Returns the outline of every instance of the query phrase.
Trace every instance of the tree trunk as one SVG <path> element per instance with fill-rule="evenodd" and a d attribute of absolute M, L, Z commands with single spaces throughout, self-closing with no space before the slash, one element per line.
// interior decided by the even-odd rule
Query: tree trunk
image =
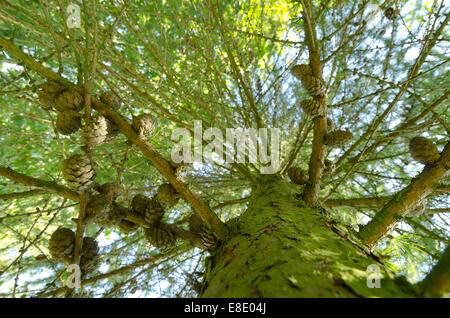
<path fill-rule="evenodd" d="M 412 297 L 417 296 L 417 289 L 401 279 L 396 279 L 356 237 L 351 230 L 334 222 L 326 216 L 326 212 L 309 208 L 300 199 L 301 189 L 297 186 L 271 176 L 264 176 L 258 188 L 254 190 L 247 210 L 230 228 L 230 233 L 227 241 L 215 250 L 207 261 L 203 287 L 199 297 Z M 379 270 L 380 288 L 376 288 L 375 279 L 377 275 L 373 270 Z"/>

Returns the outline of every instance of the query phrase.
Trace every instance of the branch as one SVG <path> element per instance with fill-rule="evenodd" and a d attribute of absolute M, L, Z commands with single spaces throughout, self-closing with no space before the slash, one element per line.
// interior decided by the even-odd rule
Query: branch
<path fill-rule="evenodd" d="M 225 225 L 210 208 L 206 205 L 180 180 L 175 175 L 168 162 L 157 152 L 153 148 L 147 141 L 139 136 L 127 121 L 122 118 L 119 114 L 100 101 L 92 97 L 92 106 L 100 113 L 106 117 L 117 126 L 122 133 L 134 144 L 141 150 L 144 155 L 160 172 L 185 199 L 200 216 L 208 226 L 214 230 L 219 239 L 224 239 L 228 231 Z M 83 90 L 58 74 L 47 68 L 22 51 L 4 37 L 0 36 L 0 46 L 11 56 L 19 60 L 32 70 L 52 81 L 57 82 L 66 87 L 74 90 L 84 95 Z"/>
<path fill-rule="evenodd" d="M 450 291 L 450 246 L 447 247 L 438 263 L 437 263 L 426 277 L 426 278 L 419 283 L 420 288 L 424 296 L 432 297 L 444 295 L 443 294 Z"/>
<path fill-rule="evenodd" d="M 86 211 L 89 195 L 83 192 L 80 196 L 80 201 L 79 212 L 78 216 L 76 233 L 75 238 L 75 242 L 72 263 L 73 261 L 73 264 L 79 265 L 82 250 L 83 238 L 85 229 L 85 225 L 83 222 Z"/>
<path fill-rule="evenodd" d="M 441 158 L 433 165 L 427 165 L 419 176 L 412 181 L 410 185 L 405 188 L 393 197 L 375 216 L 370 222 L 363 227 L 359 234 L 360 238 L 370 247 L 374 247 L 399 221 L 403 219 L 406 215 L 417 203 L 421 201 L 430 194 L 436 184 L 450 172 L 450 141 L 445 147 L 441 154 Z"/>
<path fill-rule="evenodd" d="M 203 244 L 199 236 L 191 232 L 178 227 L 173 224 L 164 223 L 164 226 L 175 234 L 175 236 L 186 243 L 193 244 L 198 247 L 203 247 Z M 151 226 L 145 220 L 143 216 L 130 210 L 126 208 L 122 207 L 123 211 L 127 211 L 124 219 L 132 222 L 141 226 L 145 228 L 149 228 Z"/>
<path fill-rule="evenodd" d="M 0 200 L 7 200 L 14 199 L 23 198 L 27 197 L 41 194 L 48 193 L 48 191 L 39 189 L 35 189 L 37 190 L 33 190 L 21 192 L 11 193 L 0 195 Z"/>
<path fill-rule="evenodd" d="M 331 208 L 332 207 L 344 206 L 351 207 L 379 207 L 387 202 L 391 199 L 392 199 L 391 195 L 386 197 L 381 197 L 359 198 L 337 199 L 330 199 L 323 202 L 323 206 Z"/>
<path fill-rule="evenodd" d="M 324 164 L 325 148 L 323 141 L 326 130 L 326 107 L 325 105 L 324 115 L 316 117 L 314 120 L 314 137 L 309 165 L 309 181 L 304 190 L 303 198 L 308 205 L 312 205 L 316 202 L 320 188 L 320 178 Z M 302 1 L 304 26 L 305 28 L 305 37 L 309 52 L 309 60 L 313 75 L 322 80 L 322 66 L 319 53 L 319 44 L 317 40 L 313 15 L 313 6 L 310 0 Z M 321 104 L 326 105 L 325 98 L 323 97 L 315 97 Z"/>
<path fill-rule="evenodd" d="M 47 181 L 27 176 L 23 174 L 17 172 L 9 168 L 5 167 L 0 167 L 0 175 L 16 182 L 32 186 L 55 193 L 66 198 L 74 200 L 79 202 L 79 197 L 77 193 L 73 191 L 66 187 L 62 186 L 50 181 Z"/>

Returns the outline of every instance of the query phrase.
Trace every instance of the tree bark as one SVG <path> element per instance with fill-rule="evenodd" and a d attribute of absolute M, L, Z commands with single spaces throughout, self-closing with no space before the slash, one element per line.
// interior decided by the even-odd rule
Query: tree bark
<path fill-rule="evenodd" d="M 312 209 L 299 199 L 301 195 L 300 187 L 286 182 L 273 176 L 264 176 L 258 188 L 254 190 L 247 210 L 230 228 L 230 234 L 226 243 L 216 248 L 206 263 L 203 287 L 199 297 L 416 297 L 417 293 L 416 288 L 401 280 L 396 279 L 370 251 L 359 241 L 351 230 L 334 222 L 326 216 L 326 212 Z M 369 265 L 373 265 L 379 270 L 380 288 L 369 288 L 367 282 L 371 283 L 374 277 L 372 272 L 367 270 Z"/>

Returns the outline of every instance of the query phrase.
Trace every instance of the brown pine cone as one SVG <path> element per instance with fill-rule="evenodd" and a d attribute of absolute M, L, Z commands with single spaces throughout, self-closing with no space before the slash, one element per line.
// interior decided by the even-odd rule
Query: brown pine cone
<path fill-rule="evenodd" d="M 172 185 L 168 183 L 164 183 L 158 187 L 156 198 L 159 202 L 167 207 L 171 207 L 177 203 L 180 198 L 180 194 L 174 189 Z"/>
<path fill-rule="evenodd" d="M 324 164 L 323 175 L 327 176 L 332 174 L 333 173 L 335 169 L 335 165 L 331 160 L 325 159 Z"/>
<path fill-rule="evenodd" d="M 209 230 L 207 226 L 205 225 L 204 224 L 202 232 L 200 234 L 202 243 L 205 248 L 208 249 L 212 248 L 217 242 L 217 239 L 213 232 Z"/>
<path fill-rule="evenodd" d="M 339 130 L 335 130 L 326 134 L 324 140 L 324 144 L 328 146 L 335 147 L 342 147 L 350 143 L 353 138 L 353 135 L 348 131 Z"/>
<path fill-rule="evenodd" d="M 189 218 L 188 221 L 189 229 L 192 233 L 199 234 L 203 231 L 204 223 L 200 216 L 197 213 L 193 212 Z"/>
<path fill-rule="evenodd" d="M 97 268 L 99 264 L 99 248 L 97 243 L 94 238 L 88 237 L 84 237 L 83 239 L 80 263 L 80 268 L 83 276 Z"/>
<path fill-rule="evenodd" d="M 85 224 L 92 222 L 96 224 L 101 226 L 105 225 L 109 225 L 111 222 L 109 214 L 109 211 L 111 207 L 112 202 L 111 200 L 112 198 L 106 194 L 97 194 L 99 195 L 94 195 L 89 198 L 86 209 L 86 214 L 84 220 Z"/>
<path fill-rule="evenodd" d="M 287 172 L 289 177 L 294 184 L 302 185 L 307 183 L 308 181 L 308 176 L 305 170 L 303 170 L 297 167 L 290 167 Z"/>
<path fill-rule="evenodd" d="M 435 162 L 440 159 L 440 154 L 438 150 L 436 145 L 430 140 L 424 137 L 419 136 L 412 138 L 409 144 L 409 150 L 413 158 L 418 161 L 424 164 L 430 164 Z"/>
<path fill-rule="evenodd" d="M 82 127 L 81 118 L 78 114 L 77 112 L 70 110 L 65 110 L 67 111 L 62 112 L 57 115 L 57 119 L 55 125 L 59 133 L 66 135 L 70 135 L 76 132 Z"/>
<path fill-rule="evenodd" d="M 50 109 L 55 105 L 55 101 L 57 97 L 64 89 L 64 87 L 55 82 L 48 82 L 43 84 L 38 87 L 38 95 L 39 101 Z"/>
<path fill-rule="evenodd" d="M 132 206 L 132 210 L 137 213 L 142 215 L 143 217 L 145 214 L 145 212 L 151 200 L 147 196 L 140 194 L 138 194 L 133 197 L 131 205 Z"/>
<path fill-rule="evenodd" d="M 311 67 L 307 64 L 298 64 L 300 65 L 296 65 L 291 68 L 291 74 L 297 78 L 297 79 L 301 80 L 303 76 L 308 75 L 308 76 L 312 76 L 312 72 Z"/>
<path fill-rule="evenodd" d="M 140 137 L 144 137 L 151 133 L 154 130 L 155 126 L 154 120 L 152 116 L 148 114 L 143 114 L 133 118 L 132 122 L 132 126 L 137 133 L 138 133 Z"/>
<path fill-rule="evenodd" d="M 84 108 L 83 107 L 83 98 L 78 92 L 74 91 L 65 91 L 61 93 L 60 93 L 57 98 L 56 98 L 54 107 L 60 112 L 63 112 L 67 110 L 79 111 Z"/>
<path fill-rule="evenodd" d="M 316 96 L 321 97 L 325 96 L 325 87 L 323 82 L 319 79 L 313 76 L 307 75 L 306 75 L 301 78 L 301 81 L 303 85 L 310 95 L 314 97 Z"/>
<path fill-rule="evenodd" d="M 78 192 L 85 191 L 91 186 L 95 173 L 91 164 L 90 160 L 86 155 L 76 154 L 64 160 L 62 170 L 63 175 L 69 187 Z"/>
<path fill-rule="evenodd" d="M 75 234 L 72 230 L 63 227 L 59 227 L 51 236 L 49 243 L 49 251 L 52 257 L 63 261 L 69 264 L 72 260 L 72 254 L 74 249 L 75 241 Z"/>
<path fill-rule="evenodd" d="M 93 117 L 90 125 L 85 125 L 82 134 L 82 142 L 86 145 L 88 149 L 91 149 L 102 144 L 106 140 L 108 132 L 107 127 L 107 121 L 105 117 L 98 115 Z"/>
<path fill-rule="evenodd" d="M 147 204 L 144 217 L 146 222 L 152 225 L 158 224 L 162 218 L 164 214 L 164 208 L 156 198 L 152 198 Z"/>
<path fill-rule="evenodd" d="M 161 249 L 168 249 L 174 246 L 177 240 L 175 234 L 168 228 L 164 224 L 160 223 L 158 225 L 145 229 L 145 238 L 154 246 Z"/>
<path fill-rule="evenodd" d="M 111 209 L 109 210 L 110 224 L 116 225 L 117 224 L 118 224 L 125 218 L 128 213 L 128 209 L 122 207 L 114 202 L 113 201 Z"/>
<path fill-rule="evenodd" d="M 387 19 L 388 18 L 389 20 L 393 20 L 395 14 L 395 10 L 391 7 L 390 7 L 386 9 L 384 13 Z"/>
<path fill-rule="evenodd" d="M 324 109 L 324 105 L 318 101 L 316 100 L 302 100 L 300 104 L 301 108 L 307 113 L 313 117 L 319 116 L 323 115 Z"/>
<path fill-rule="evenodd" d="M 110 197 L 114 199 L 117 197 L 116 192 L 117 188 L 115 183 L 111 182 L 109 182 L 101 185 L 97 185 L 95 188 L 99 193 L 106 194 Z"/>
<path fill-rule="evenodd" d="M 105 92 L 101 94 L 100 99 L 104 104 L 106 104 L 110 107 L 115 110 L 118 110 L 120 107 L 120 101 L 118 97 L 112 92 Z"/>

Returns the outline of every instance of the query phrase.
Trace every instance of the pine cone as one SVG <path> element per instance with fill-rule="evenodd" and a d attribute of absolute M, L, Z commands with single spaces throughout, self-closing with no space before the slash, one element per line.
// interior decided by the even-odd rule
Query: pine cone
<path fill-rule="evenodd" d="M 51 236 L 49 243 L 49 251 L 52 257 L 63 261 L 69 264 L 72 260 L 72 254 L 74 249 L 75 241 L 75 234 L 72 230 L 63 227 L 59 227 Z"/>
<path fill-rule="evenodd" d="M 353 135 L 350 132 L 341 130 L 336 130 L 326 134 L 324 140 L 324 144 L 328 146 L 335 147 L 341 147 L 346 145 L 353 139 Z"/>
<path fill-rule="evenodd" d="M 114 110 L 118 110 L 120 107 L 120 101 L 118 97 L 112 92 L 105 92 L 101 94 L 100 99 L 104 104 L 106 104 Z"/>
<path fill-rule="evenodd" d="M 287 172 L 289 177 L 294 184 L 302 185 L 307 183 L 308 181 L 308 176 L 305 170 L 303 170 L 297 167 L 290 167 Z"/>
<path fill-rule="evenodd" d="M 144 137 L 152 132 L 153 132 L 155 124 L 152 116 L 148 114 L 143 114 L 133 118 L 132 125 L 135 131 L 138 133 L 140 137 Z"/>
<path fill-rule="evenodd" d="M 327 116 L 326 122 L 327 120 L 327 130 L 325 131 L 329 132 L 334 131 L 336 127 L 335 126 L 334 122 L 329 118 Z"/>
<path fill-rule="evenodd" d="M 316 100 L 303 100 L 300 104 L 301 108 L 307 113 L 313 117 L 319 116 L 323 114 L 324 109 L 324 105 L 319 102 Z"/>
<path fill-rule="evenodd" d="M 421 215 L 425 212 L 427 204 L 427 202 L 428 201 L 424 200 L 420 202 L 413 208 L 412 208 L 408 214 L 410 216 L 412 216 L 417 217 Z"/>
<path fill-rule="evenodd" d="M 163 224 L 160 223 L 156 226 L 151 227 L 145 229 L 145 238 L 154 246 L 161 249 L 166 249 L 170 248 L 174 246 L 176 242 L 176 237 L 174 233 Z"/>
<path fill-rule="evenodd" d="M 303 76 L 309 75 L 307 76 L 312 76 L 312 71 L 311 67 L 307 64 L 298 64 L 300 65 L 296 65 L 291 68 L 291 74 L 297 78 L 297 79 L 301 80 Z"/>
<path fill-rule="evenodd" d="M 205 224 L 202 231 L 200 234 L 202 243 L 205 248 L 208 249 L 212 248 L 216 243 L 217 241 L 217 239 L 213 232 L 209 230 L 207 226 Z"/>
<path fill-rule="evenodd" d="M 152 198 L 147 205 L 146 208 L 144 217 L 146 222 L 152 225 L 158 224 L 162 218 L 165 212 L 163 207 L 160 203 L 156 198 Z"/>
<path fill-rule="evenodd" d="M 204 223 L 200 216 L 196 213 L 192 213 L 188 220 L 189 229 L 192 233 L 199 234 L 203 231 Z"/>
<path fill-rule="evenodd" d="M 116 192 L 117 188 L 115 183 L 109 182 L 101 185 L 97 185 L 96 188 L 96 190 L 100 193 L 108 195 L 110 198 L 115 199 L 116 197 Z"/>
<path fill-rule="evenodd" d="M 99 261 L 99 256 L 98 254 L 99 250 L 98 245 L 94 238 L 88 237 L 84 237 L 82 245 L 82 255 L 80 261 L 80 268 L 83 275 L 85 275 L 90 272 L 97 268 Z"/>
<path fill-rule="evenodd" d="M 89 198 L 86 209 L 86 213 L 84 221 L 86 223 L 92 222 L 98 225 L 108 225 L 111 223 L 109 213 L 110 208 L 112 203 L 111 199 L 112 198 L 105 194 L 97 194 L 99 195 L 94 195 Z"/>
<path fill-rule="evenodd" d="M 84 127 L 82 134 L 82 142 L 86 145 L 88 149 L 92 149 L 94 147 L 102 144 L 106 139 L 108 133 L 107 128 L 107 121 L 105 117 L 99 115 L 92 118 L 91 124 Z"/>
<path fill-rule="evenodd" d="M 262 94 L 263 85 L 260 78 L 258 77 L 256 81 L 256 86 L 255 84 L 256 91 L 258 96 L 261 96 Z"/>
<path fill-rule="evenodd" d="M 157 191 L 156 198 L 159 202 L 167 207 L 171 207 L 177 203 L 180 198 L 180 194 L 175 190 L 171 184 L 167 183 L 166 183 L 159 186 Z"/>
<path fill-rule="evenodd" d="M 440 159 L 440 155 L 436 145 L 430 140 L 424 137 L 419 136 L 412 139 L 411 140 L 408 147 L 412 157 L 416 160 L 424 164 L 430 164 L 435 162 Z"/>
<path fill-rule="evenodd" d="M 67 110 L 63 112 L 62 112 L 57 115 L 57 119 L 55 124 L 57 129 L 61 134 L 68 135 L 72 134 L 78 131 L 82 126 L 81 119 L 77 112 L 71 110 Z"/>
<path fill-rule="evenodd" d="M 123 220 L 119 223 L 119 227 L 122 232 L 126 234 L 130 234 L 136 231 L 139 227 L 139 225 L 127 220 Z"/>
<path fill-rule="evenodd" d="M 144 216 L 148 205 L 149 205 L 151 200 L 146 196 L 141 194 L 137 194 L 137 195 L 133 197 L 131 205 L 133 211 Z"/>
<path fill-rule="evenodd" d="M 323 175 L 330 175 L 334 172 L 335 168 L 335 165 L 331 160 L 325 159 L 324 164 Z"/>
<path fill-rule="evenodd" d="M 321 97 L 325 96 L 325 87 L 323 82 L 319 79 L 313 76 L 307 75 L 306 75 L 301 78 L 301 81 L 303 85 L 310 95 L 314 97 L 317 96 L 321 96 Z"/>
<path fill-rule="evenodd" d="M 95 172 L 94 171 L 89 158 L 83 155 L 77 154 L 70 157 L 63 162 L 62 172 L 65 179 L 69 187 L 78 192 L 84 191 L 88 189 L 91 184 L 92 184 Z"/>
<path fill-rule="evenodd" d="M 109 212 L 110 219 L 110 223 L 114 225 L 118 224 L 124 219 L 128 212 L 128 210 L 113 202 L 112 205 L 112 206 Z"/>
<path fill-rule="evenodd" d="M 55 107 L 59 112 L 63 112 L 67 110 L 80 111 L 83 107 L 83 98 L 78 92 L 74 91 L 65 91 L 61 93 L 60 93 L 56 99 L 55 102 Z"/>
<path fill-rule="evenodd" d="M 38 97 L 41 103 L 50 108 L 50 109 L 55 105 L 55 101 L 58 95 L 59 94 L 63 91 L 64 87 L 55 82 L 48 82 L 39 86 L 38 91 Z"/>
<path fill-rule="evenodd" d="M 387 19 L 388 18 L 389 20 L 393 20 L 395 14 L 395 10 L 391 7 L 390 7 L 386 9 L 384 13 Z"/>

